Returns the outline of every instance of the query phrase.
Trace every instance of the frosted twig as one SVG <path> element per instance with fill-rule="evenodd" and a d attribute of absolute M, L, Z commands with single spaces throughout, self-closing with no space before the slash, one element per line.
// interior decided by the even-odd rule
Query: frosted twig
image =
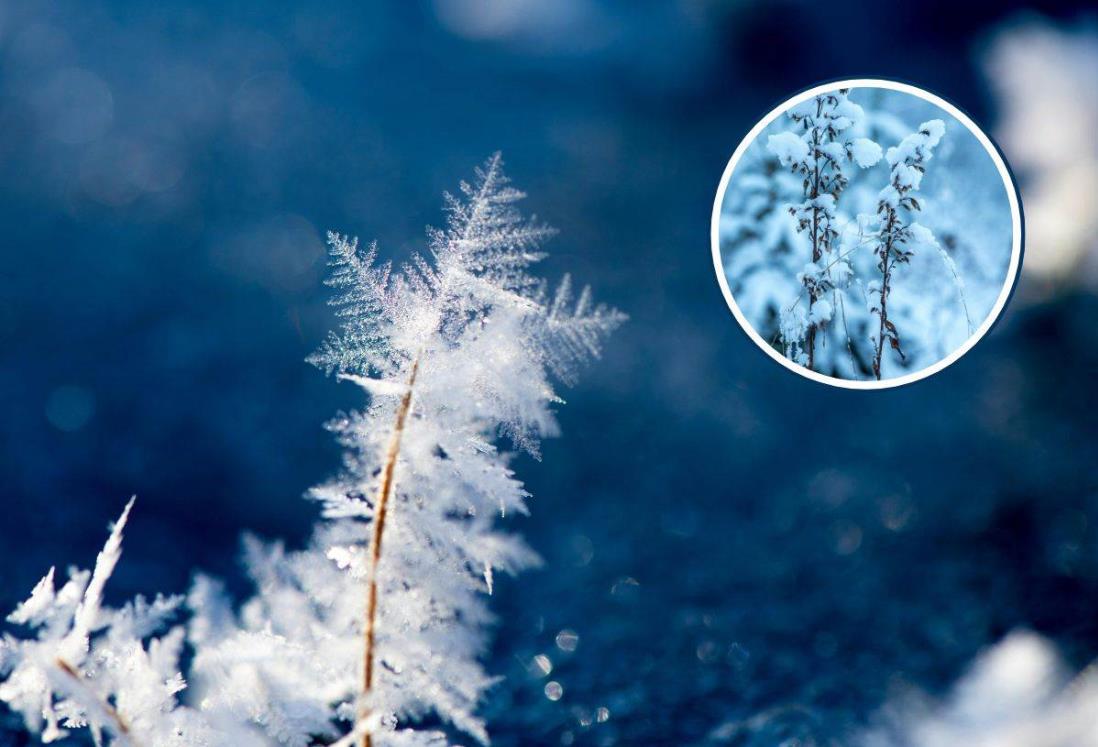
<path fill-rule="evenodd" d="M 62 658 L 58 657 L 55 661 L 57 668 L 66 675 L 72 685 L 81 690 L 88 697 L 82 702 L 93 704 L 113 725 L 119 737 L 133 747 L 140 747 L 133 737 L 129 726 L 126 721 L 112 704 L 98 695 L 75 668 Z"/>
<path fill-rule="evenodd" d="M 508 184 L 498 153 L 476 171 L 476 179 L 445 198 L 446 226 L 428 230 L 427 251 L 396 271 L 377 261 L 375 246 L 360 252 L 357 242 L 334 233 L 328 238 L 339 327 L 310 360 L 329 373 L 360 385 L 369 397 L 362 409 L 339 415 L 329 426 L 345 450 L 341 473 L 310 493 L 325 508 L 308 547 L 293 552 L 253 540 L 246 542 L 246 560 L 258 591 L 237 615 L 231 602 L 205 586 L 192 592 L 194 616 L 189 635 L 196 652 L 191 674 L 206 711 L 261 734 L 265 743 L 373 747 L 379 743 L 433 745 L 458 732 L 483 745 L 489 736 L 477 709 L 493 681 L 480 662 L 491 617 L 483 591 L 498 572 L 515 573 L 539 561 L 522 539 L 498 526 L 498 513 L 525 513 L 527 492 L 512 471 L 500 439 L 535 454 L 540 439 L 557 432 L 552 409 L 560 402 L 549 377 L 565 378 L 578 363 L 597 356 L 603 338 L 622 320 L 620 314 L 595 303 L 585 288 L 573 302 L 567 280 L 554 295 L 529 271 L 551 229 L 523 216 L 515 205 L 524 195 Z"/>
<path fill-rule="evenodd" d="M 364 630 L 364 669 L 362 689 L 365 704 L 373 687 L 378 589 L 377 577 L 389 500 L 394 480 L 394 473 L 407 418 L 411 405 L 413 391 L 419 367 L 419 356 L 412 363 L 405 391 L 398 404 L 393 428 L 386 454 L 376 501 L 369 550 L 369 568 L 367 572 L 368 586 Z M 372 739 L 370 731 L 364 728 L 361 742 L 363 747 L 371 747 Z M 360 715 L 360 720 L 365 721 L 370 711 L 364 710 Z"/>

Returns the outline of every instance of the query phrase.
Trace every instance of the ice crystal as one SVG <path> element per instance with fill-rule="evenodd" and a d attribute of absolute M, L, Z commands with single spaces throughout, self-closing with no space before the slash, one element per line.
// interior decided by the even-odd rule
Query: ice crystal
<path fill-rule="evenodd" d="M 428 251 L 398 270 L 377 260 L 377 248 L 334 233 L 329 236 L 333 287 L 341 324 L 311 360 L 320 367 L 360 386 L 369 399 L 363 410 L 337 418 L 330 426 L 346 449 L 345 468 L 337 478 L 311 491 L 327 518 L 302 553 L 248 541 L 248 567 L 259 591 L 234 618 L 214 585 L 204 580 L 192 594 L 191 636 L 198 650 L 194 670 L 205 710 L 253 722 L 282 744 L 305 746 L 320 738 L 391 744 L 436 744 L 453 730 L 485 743 L 488 735 L 475 709 L 493 680 L 479 665 L 491 617 L 484 602 L 497 572 L 514 573 L 539 562 L 522 540 L 497 528 L 497 517 L 525 512 L 527 493 L 508 466 L 505 442 L 536 455 L 540 438 L 556 433 L 552 408 L 558 401 L 549 376 L 569 382 L 582 362 L 599 355 L 602 339 L 624 319 L 618 311 L 594 303 L 588 288 L 575 295 L 567 275 L 553 293 L 528 271 L 554 229 L 522 215 L 516 205 L 524 195 L 508 183 L 498 154 L 489 159 L 457 196 L 446 195 L 447 226 L 428 231 Z M 444 731 L 414 729 L 427 715 L 442 722 Z"/>
<path fill-rule="evenodd" d="M 35 632 L 31 639 L 6 635 L 0 646 L 0 699 L 21 716 L 27 729 L 46 743 L 65 738 L 71 730 L 87 728 L 98 745 L 106 738 L 120 744 L 179 747 L 233 743 L 245 747 L 262 744 L 256 735 L 230 724 L 215 724 L 195 710 L 178 705 L 177 696 L 186 686 L 178 665 L 184 638 L 184 629 L 175 626 L 159 637 L 155 636 L 166 628 L 183 600 L 179 597 L 157 597 L 151 602 L 139 596 L 117 610 L 103 605 L 103 590 L 120 558 L 123 531 L 133 505 L 132 499 L 114 525 L 92 571 L 72 569 L 68 581 L 57 590 L 54 568 L 36 585 L 30 596 L 8 616 L 8 621 Z"/>

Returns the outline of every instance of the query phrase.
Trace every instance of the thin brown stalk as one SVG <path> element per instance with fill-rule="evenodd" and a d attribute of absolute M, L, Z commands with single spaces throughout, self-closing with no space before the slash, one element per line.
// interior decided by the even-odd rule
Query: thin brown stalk
<path fill-rule="evenodd" d="M 888 207 L 888 220 L 884 229 L 885 241 L 881 247 L 880 254 L 881 258 L 882 282 L 880 293 L 879 326 L 877 343 L 873 363 L 873 371 L 877 380 L 881 380 L 882 376 L 881 370 L 884 351 L 884 341 L 887 331 L 891 347 L 904 357 L 896 332 L 896 328 L 888 318 L 887 302 L 890 292 L 891 274 L 898 260 L 892 258 L 895 232 L 899 220 L 896 209 Z"/>
<path fill-rule="evenodd" d="M 817 126 L 813 131 L 813 141 L 814 173 L 810 197 L 814 200 L 819 197 L 821 180 L 819 131 Z M 819 233 L 819 208 L 814 206 L 811 227 L 812 259 L 813 263 L 818 263 L 822 256 L 822 251 Z M 811 322 L 806 333 L 807 361 L 807 369 L 814 370 L 815 365 L 815 347 L 817 332 L 817 326 L 816 322 Z M 817 300 L 817 289 L 813 286 L 809 291 L 809 319 L 812 319 L 812 310 Z M 817 98 L 817 111 L 816 115 L 817 121 L 822 113 L 822 99 Z"/>
<path fill-rule="evenodd" d="M 61 671 L 71 679 L 73 683 L 94 700 L 102 711 L 113 723 L 119 735 L 132 747 L 138 747 L 138 744 L 131 734 L 130 728 L 126 721 L 113 705 L 98 695 L 74 667 L 62 658 L 57 658 L 54 663 Z"/>
<path fill-rule="evenodd" d="M 886 239 L 881 252 L 882 283 L 880 293 L 879 326 L 877 343 L 872 366 L 875 377 L 878 381 L 881 380 L 881 370 L 883 354 L 884 338 L 888 321 L 887 310 L 887 304 L 891 274 L 890 258 L 892 246 L 892 230 L 896 222 L 896 212 L 889 207 L 888 223 L 885 230 Z"/>
<path fill-rule="evenodd" d="M 362 691 L 364 699 L 369 696 L 373 688 L 378 591 L 377 576 L 389 499 L 392 492 L 395 467 L 400 449 L 401 441 L 412 400 L 412 393 L 418 371 L 419 361 L 418 357 L 413 361 L 406 389 L 398 404 L 393 431 L 387 448 L 375 505 L 369 551 L 368 585 L 364 629 L 364 669 Z M 361 747 L 372 747 L 372 737 L 368 729 L 362 736 Z M 369 714 L 368 706 L 364 706 L 359 719 L 365 719 Z"/>

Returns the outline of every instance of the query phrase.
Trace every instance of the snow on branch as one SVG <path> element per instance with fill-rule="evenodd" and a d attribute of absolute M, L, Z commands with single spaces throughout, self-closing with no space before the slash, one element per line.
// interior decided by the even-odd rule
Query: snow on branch
<path fill-rule="evenodd" d="M 862 168 L 870 168 L 880 160 L 881 148 L 870 139 L 850 137 L 848 131 L 865 117 L 862 108 L 848 98 L 848 88 L 816 96 L 791 108 L 787 114 L 795 129 L 768 136 L 767 149 L 791 172 L 801 178 L 802 202 L 788 207 L 798 231 L 807 233 L 811 243 L 811 258 L 798 277 L 807 298 L 807 310 L 799 307 L 798 303 L 782 311 L 780 322 L 780 332 L 787 356 L 810 369 L 815 369 L 817 333 L 831 321 L 835 305 L 824 298 L 832 291 L 844 286 L 851 273 L 845 260 L 837 255 L 838 230 L 836 204 L 850 179 L 844 172 L 844 163 L 852 161 Z"/>
<path fill-rule="evenodd" d="M 921 226 L 913 230 L 914 223 L 904 218 L 912 212 L 921 210 L 921 204 L 915 196 L 926 171 L 926 165 L 946 131 L 942 120 L 934 119 L 921 124 L 917 131 L 907 136 L 897 145 L 888 149 L 886 158 L 891 167 L 889 184 L 881 190 L 878 196 L 877 216 L 878 220 L 876 252 L 881 280 L 873 287 L 869 310 L 877 319 L 877 328 L 870 331 L 870 342 L 874 349 L 872 368 L 877 381 L 882 378 L 882 363 L 885 341 L 903 360 L 905 356 L 897 326 L 889 317 L 888 302 L 892 289 L 894 272 L 899 265 L 908 264 L 914 255 L 914 244 L 937 244 L 929 230 Z"/>

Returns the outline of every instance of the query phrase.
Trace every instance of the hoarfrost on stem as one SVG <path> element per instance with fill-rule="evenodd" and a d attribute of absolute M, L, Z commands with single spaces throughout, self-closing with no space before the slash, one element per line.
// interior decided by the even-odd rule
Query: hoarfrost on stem
<path fill-rule="evenodd" d="M 196 609 L 191 633 L 203 642 L 194 668 L 206 709 L 251 719 L 283 744 L 305 746 L 315 739 L 357 733 L 363 743 L 428 743 L 447 738 L 441 730 L 415 731 L 416 722 L 427 714 L 482 743 L 488 738 L 476 706 L 493 680 L 478 663 L 491 617 L 484 602 L 496 572 L 515 573 L 539 561 L 520 539 L 497 528 L 497 517 L 526 511 L 527 492 L 511 471 L 500 438 L 537 457 L 539 439 L 557 432 L 551 407 L 559 401 L 549 377 L 570 382 L 583 361 L 598 356 L 603 338 L 625 319 L 618 311 L 594 303 L 588 288 L 575 295 L 567 275 L 554 292 L 528 272 L 553 229 L 520 213 L 515 204 L 525 196 L 505 178 L 499 154 L 489 159 L 457 196 L 446 195 L 447 226 L 428 231 L 428 251 L 398 270 L 377 261 L 377 249 L 337 234 L 329 235 L 333 288 L 341 326 L 311 359 L 317 366 L 360 385 L 370 398 L 363 410 L 338 417 L 329 426 L 347 450 L 342 474 L 312 491 L 326 518 L 306 550 L 295 553 L 249 541 L 247 563 L 260 591 L 234 619 L 212 620 L 206 610 L 226 607 L 206 601 Z M 263 688 L 238 686 L 250 682 L 266 683 Z"/>

